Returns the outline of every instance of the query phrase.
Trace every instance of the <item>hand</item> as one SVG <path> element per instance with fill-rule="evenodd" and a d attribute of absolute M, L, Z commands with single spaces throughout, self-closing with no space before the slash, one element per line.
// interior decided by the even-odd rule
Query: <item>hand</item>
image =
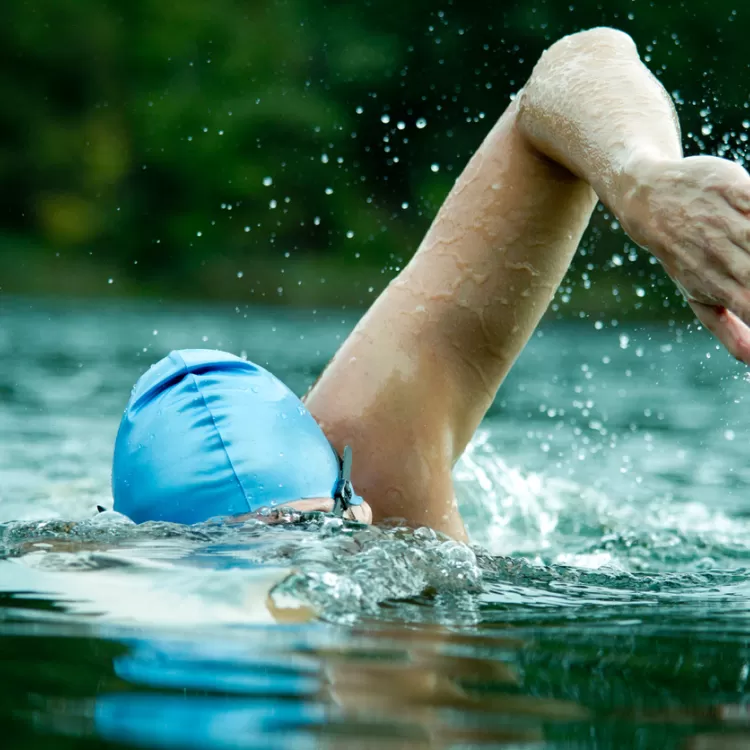
<path fill-rule="evenodd" d="M 750 365 L 750 223 L 750 175 L 737 164 L 720 158 L 700 156 L 676 160 L 641 159 L 629 165 L 617 205 L 613 207 L 623 227 L 633 240 L 650 251 L 661 263 L 683 293 L 700 322 L 717 337 L 732 355 Z"/>

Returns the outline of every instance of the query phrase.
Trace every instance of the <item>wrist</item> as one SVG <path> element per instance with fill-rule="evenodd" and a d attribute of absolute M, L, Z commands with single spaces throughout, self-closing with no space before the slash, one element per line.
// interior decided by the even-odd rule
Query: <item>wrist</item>
<path fill-rule="evenodd" d="M 615 181 L 615 192 L 614 199 L 617 205 L 628 204 L 637 193 L 647 190 L 652 183 L 654 174 L 659 165 L 663 165 L 666 160 L 658 157 L 648 152 L 639 152 L 631 154 L 625 159 L 622 168 Z"/>
<path fill-rule="evenodd" d="M 650 221 L 650 197 L 657 185 L 658 178 L 674 160 L 655 155 L 650 152 L 638 152 L 629 156 L 625 161 L 622 169 L 614 181 L 614 187 L 610 206 L 625 230 L 635 242 L 646 246 L 640 228 Z"/>

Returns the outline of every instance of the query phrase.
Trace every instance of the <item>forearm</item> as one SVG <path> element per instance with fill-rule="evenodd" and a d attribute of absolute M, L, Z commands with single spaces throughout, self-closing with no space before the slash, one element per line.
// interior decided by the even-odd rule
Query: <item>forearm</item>
<path fill-rule="evenodd" d="M 679 124 L 672 102 L 664 88 L 640 61 L 635 45 L 627 34 L 612 29 L 599 28 L 564 37 L 543 54 L 520 96 L 518 123 L 520 131 L 535 148 L 590 184 L 604 203 L 616 211 L 620 196 L 630 185 L 633 170 L 641 159 L 676 159 L 682 156 Z"/>

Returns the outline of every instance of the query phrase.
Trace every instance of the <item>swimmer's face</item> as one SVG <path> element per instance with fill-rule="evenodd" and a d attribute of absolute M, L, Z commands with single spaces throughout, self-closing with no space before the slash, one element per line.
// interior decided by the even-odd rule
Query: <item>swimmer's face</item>
<path fill-rule="evenodd" d="M 308 498 L 286 503 L 281 507 L 294 509 L 303 512 L 333 512 L 334 500 L 330 498 Z M 361 505 L 356 506 L 352 506 L 344 513 L 343 518 L 367 524 L 372 524 L 372 511 L 369 505 L 363 501 Z M 253 518 L 263 518 L 257 511 L 232 517 L 236 521 L 244 521 Z"/>

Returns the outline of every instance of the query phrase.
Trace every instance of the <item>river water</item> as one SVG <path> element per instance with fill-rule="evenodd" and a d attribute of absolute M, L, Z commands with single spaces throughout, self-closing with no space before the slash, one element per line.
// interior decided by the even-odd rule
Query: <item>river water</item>
<path fill-rule="evenodd" d="M 96 514 L 96 504 L 111 507 L 109 478 L 112 444 L 129 389 L 143 370 L 174 347 L 226 348 L 268 366 L 300 394 L 309 386 L 357 318 L 346 311 L 260 311 L 256 308 L 193 308 L 45 302 L 20 299 L 0 301 L 0 666 L 3 748 L 354 748 L 585 747 L 736 748 L 750 745 L 750 711 L 745 702 L 750 665 L 750 475 L 746 369 L 721 352 L 704 332 L 677 324 L 635 328 L 612 322 L 547 325 L 532 339 L 456 471 L 457 491 L 473 544 L 462 546 L 425 529 L 365 528 L 320 515 L 280 526 L 132 524 L 113 513 Z"/>

